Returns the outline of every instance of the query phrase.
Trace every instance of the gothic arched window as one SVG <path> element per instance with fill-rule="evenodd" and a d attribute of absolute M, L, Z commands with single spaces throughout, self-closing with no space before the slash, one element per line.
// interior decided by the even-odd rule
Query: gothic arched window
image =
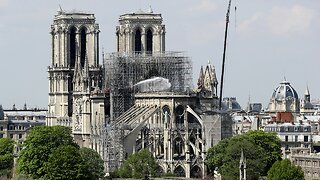
<path fill-rule="evenodd" d="M 152 54 L 153 48 L 153 35 L 151 30 L 150 28 L 147 32 L 147 40 L 146 49 L 147 53 L 148 53 Z"/>
<path fill-rule="evenodd" d="M 142 48 L 141 43 L 141 32 L 138 28 L 138 30 L 136 30 L 135 35 L 135 51 L 137 52 L 141 52 Z"/>
<path fill-rule="evenodd" d="M 84 67 L 84 65 L 86 57 L 86 29 L 84 28 L 82 28 L 80 32 L 81 34 L 81 40 L 80 49 L 81 47 L 80 52 L 80 56 L 81 66 Z"/>
<path fill-rule="evenodd" d="M 70 29 L 69 44 L 70 62 L 69 60 L 70 64 L 70 67 L 73 68 L 74 68 L 75 64 L 76 54 L 76 31 L 75 27 L 73 27 Z"/>

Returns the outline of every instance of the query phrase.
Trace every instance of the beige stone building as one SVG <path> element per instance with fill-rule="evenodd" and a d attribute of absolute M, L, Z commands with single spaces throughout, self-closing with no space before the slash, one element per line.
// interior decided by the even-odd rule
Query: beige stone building
<path fill-rule="evenodd" d="M 25 140 L 27 133 L 32 127 L 37 126 L 41 126 L 45 125 L 45 122 L 47 110 L 35 108 L 27 108 L 27 106 L 25 103 L 24 108 L 20 109 L 16 109 L 15 104 L 12 109 L 2 109 L 2 107 L 0 104 L 0 138 L 9 138 L 15 141 L 16 143 L 14 151 L 15 155 L 20 151 L 21 146 Z"/>
<path fill-rule="evenodd" d="M 312 153 L 310 152 L 310 148 L 292 148 L 291 151 L 291 156 L 290 158 L 292 163 L 297 166 L 301 166 L 302 169 L 306 178 L 315 179 L 320 179 L 320 155 L 317 153 Z"/>

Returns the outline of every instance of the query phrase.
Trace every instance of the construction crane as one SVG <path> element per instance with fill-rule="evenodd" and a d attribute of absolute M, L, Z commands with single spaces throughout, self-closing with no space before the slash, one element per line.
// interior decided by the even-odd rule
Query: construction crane
<path fill-rule="evenodd" d="M 227 8 L 226 19 L 225 35 L 224 42 L 224 46 L 223 57 L 222 66 L 221 81 L 220 90 L 219 107 L 220 111 L 222 108 L 222 99 L 223 93 L 222 95 L 223 89 L 224 72 L 225 66 L 225 59 L 226 53 L 227 39 L 228 29 L 229 19 L 231 3 L 231 0 L 229 0 L 228 9 Z"/>

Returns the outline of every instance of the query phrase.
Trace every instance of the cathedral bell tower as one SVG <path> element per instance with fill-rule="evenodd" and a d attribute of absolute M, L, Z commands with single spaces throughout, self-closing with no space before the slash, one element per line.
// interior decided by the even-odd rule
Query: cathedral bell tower
<path fill-rule="evenodd" d="M 72 126 L 74 131 L 74 122 L 72 122 L 72 118 L 79 107 L 75 108 L 75 103 L 79 98 L 84 99 L 89 97 L 91 89 L 98 87 L 101 89 L 102 83 L 102 69 L 99 63 L 98 48 L 99 50 L 99 26 L 95 21 L 95 15 L 89 13 L 77 11 L 66 12 L 60 8 L 54 18 L 50 33 L 52 37 L 52 57 L 50 66 L 48 67 L 49 81 L 49 98 L 47 120 L 47 125 L 51 126 L 56 125 Z M 83 114 L 88 112 L 82 110 Z M 83 86 L 85 81 L 86 87 Z"/>
<path fill-rule="evenodd" d="M 154 14 L 151 8 L 146 12 L 140 10 L 134 13 L 124 14 L 119 17 L 119 26 L 116 27 L 117 51 L 120 52 L 129 54 L 133 53 L 150 54 L 157 53 L 165 51 L 165 27 L 162 23 L 163 19 L 162 20 L 161 14 Z"/>

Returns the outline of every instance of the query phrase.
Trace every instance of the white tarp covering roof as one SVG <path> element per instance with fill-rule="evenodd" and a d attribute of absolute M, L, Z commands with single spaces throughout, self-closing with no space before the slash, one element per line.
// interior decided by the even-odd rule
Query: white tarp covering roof
<path fill-rule="evenodd" d="M 134 85 L 134 86 L 138 88 L 140 92 L 157 92 L 169 90 L 171 88 L 171 84 L 168 79 L 161 77 L 155 77 L 141 81 Z"/>

